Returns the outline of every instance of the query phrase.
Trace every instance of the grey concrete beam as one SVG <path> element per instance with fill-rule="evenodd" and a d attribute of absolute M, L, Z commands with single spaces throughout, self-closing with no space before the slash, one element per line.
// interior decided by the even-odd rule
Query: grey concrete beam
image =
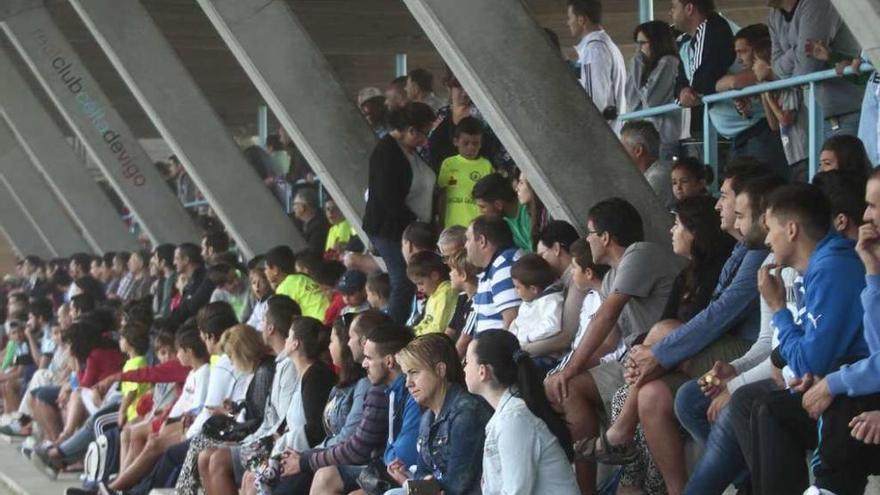
<path fill-rule="evenodd" d="M 245 255 L 249 257 L 280 244 L 289 244 L 297 248 L 306 247 L 302 237 L 276 200 L 250 166 L 207 100 L 141 3 L 136 1 L 98 0 L 81 1 L 69 0 L 72 5 L 163 137 L 173 149 Z"/>
<path fill-rule="evenodd" d="M 29 217 L 14 197 L 11 190 L 0 179 L 0 229 L 10 242 L 18 256 L 36 255 L 46 259 L 55 257 L 59 255 L 37 229 Z"/>
<path fill-rule="evenodd" d="M 867 51 L 868 58 L 874 67 L 880 67 L 880 32 L 876 29 L 880 21 L 880 4 L 875 0 L 831 0 L 834 6 L 863 49 Z"/>
<path fill-rule="evenodd" d="M 376 138 L 357 107 L 348 97 L 330 65 L 286 2 L 267 2 L 263 0 L 198 0 L 199 4 L 256 87 L 332 196 L 348 220 L 359 232 L 361 240 L 368 237 L 360 230 L 365 206 L 364 193 L 368 186 L 366 161 L 376 143 Z"/>
<path fill-rule="evenodd" d="M 643 217 L 647 238 L 668 244 L 668 228 L 672 220 L 646 181 L 633 164 L 615 135 L 565 65 L 558 52 L 521 2 L 505 0 L 403 0 L 406 5 L 479 108 L 536 191 L 554 218 L 567 220 L 583 232 L 586 225 L 588 209 L 598 201 L 614 196 L 622 197 L 633 203 Z"/>
<path fill-rule="evenodd" d="M 92 252 L 91 248 L 71 220 L 65 208 L 58 200 L 41 173 L 30 163 L 30 159 L 18 142 L 15 136 L 5 122 L 0 122 L 0 179 L 8 188 L 12 196 L 55 252 L 63 256 L 78 252 Z"/>
<path fill-rule="evenodd" d="M 0 73 L 5 74 L 0 80 L 0 113 L 33 163 L 44 173 L 50 186 L 65 206 L 72 214 L 86 239 L 95 251 L 101 253 L 120 250 L 131 251 L 138 248 L 138 244 L 127 228 L 107 196 L 90 176 L 84 164 L 75 157 L 63 133 L 14 66 L 5 50 L 0 49 Z"/>
<path fill-rule="evenodd" d="M 199 238 L 199 232 L 191 218 L 162 178 L 126 123 L 113 107 L 113 105 L 43 6 L 19 11 L 0 21 L 0 26 L 50 97 L 60 112 L 153 243 L 169 242 L 173 243 L 192 242 Z"/>

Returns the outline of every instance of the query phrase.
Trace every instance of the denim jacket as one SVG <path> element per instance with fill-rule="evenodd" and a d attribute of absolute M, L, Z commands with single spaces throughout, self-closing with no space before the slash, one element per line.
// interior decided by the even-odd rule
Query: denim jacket
<path fill-rule="evenodd" d="M 490 406 L 481 398 L 470 394 L 460 385 L 452 384 L 447 393 L 440 414 L 436 416 L 432 410 L 428 409 L 422 414 L 417 445 L 418 455 L 418 465 L 415 478 L 421 478 L 431 475 L 439 482 L 447 495 L 480 494 L 480 489 L 482 449 L 485 437 L 485 426 L 492 414 Z"/>

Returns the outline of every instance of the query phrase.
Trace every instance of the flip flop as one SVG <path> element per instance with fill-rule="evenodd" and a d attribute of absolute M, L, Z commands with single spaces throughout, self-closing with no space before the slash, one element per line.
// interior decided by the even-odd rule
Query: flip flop
<path fill-rule="evenodd" d="M 638 450 L 634 444 L 618 445 L 613 445 L 608 441 L 605 431 L 600 431 L 600 437 L 581 441 L 575 444 L 575 460 L 582 462 L 596 462 L 609 465 L 624 465 L 629 464 L 635 461 L 639 454 Z"/>

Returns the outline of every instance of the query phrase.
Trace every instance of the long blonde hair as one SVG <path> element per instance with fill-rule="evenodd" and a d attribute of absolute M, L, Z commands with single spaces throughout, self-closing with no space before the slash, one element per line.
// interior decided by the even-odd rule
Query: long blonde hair
<path fill-rule="evenodd" d="M 251 370 L 255 369 L 263 359 L 272 354 L 272 349 L 265 344 L 260 333 L 251 326 L 244 324 L 238 324 L 226 331 L 221 338 L 221 345 L 223 350 L 227 354 L 235 361 L 242 365 L 246 365 Z"/>

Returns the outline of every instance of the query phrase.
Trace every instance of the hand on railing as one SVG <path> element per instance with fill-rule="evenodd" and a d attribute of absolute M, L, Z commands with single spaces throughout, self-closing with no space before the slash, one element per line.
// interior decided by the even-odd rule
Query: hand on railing
<path fill-rule="evenodd" d="M 679 95 L 679 105 L 683 107 L 694 107 L 698 106 L 702 104 L 701 97 L 693 88 L 689 87 L 684 87 L 681 91 Z"/>

